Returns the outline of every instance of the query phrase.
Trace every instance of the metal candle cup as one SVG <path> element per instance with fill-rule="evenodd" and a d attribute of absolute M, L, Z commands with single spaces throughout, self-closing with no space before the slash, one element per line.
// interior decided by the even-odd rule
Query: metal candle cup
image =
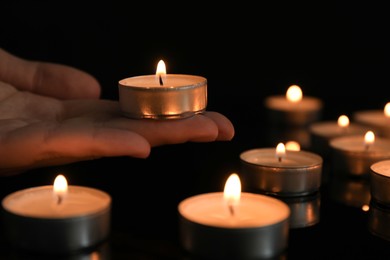
<path fill-rule="evenodd" d="M 390 118 L 385 115 L 383 110 L 366 110 L 364 111 L 359 111 L 354 113 L 354 119 L 355 121 L 372 129 L 376 132 L 378 136 L 386 137 L 390 137 Z"/>
<path fill-rule="evenodd" d="M 156 79 L 156 75 L 146 75 L 127 78 L 119 81 L 119 101 L 121 110 L 125 116 L 138 119 L 144 118 L 157 119 L 176 119 L 189 117 L 205 111 L 207 104 L 207 79 L 200 76 L 176 74 L 167 74 L 164 78 L 164 84 L 160 85 Z"/>
<path fill-rule="evenodd" d="M 345 127 L 340 127 L 336 121 L 324 121 L 322 122 L 317 122 L 310 125 L 309 130 L 310 133 L 312 150 L 320 154 L 324 157 L 328 157 L 331 153 L 331 149 L 329 145 L 331 139 L 338 137 L 344 136 L 357 135 L 359 134 L 364 135 L 369 129 L 365 126 L 354 123 L 352 123 Z"/>
<path fill-rule="evenodd" d="M 109 195 L 102 191 L 92 188 L 77 186 L 69 186 L 68 194 L 61 204 L 57 205 L 53 196 L 53 186 L 49 185 L 47 186 L 34 187 L 12 193 L 5 197 L 2 202 L 6 235 L 11 245 L 18 249 L 33 252 L 47 254 L 69 254 L 96 246 L 105 240 L 108 236 L 110 228 L 110 215 L 111 199 Z"/>
<path fill-rule="evenodd" d="M 277 125 L 284 125 L 305 126 L 320 119 L 323 105 L 321 100 L 317 98 L 308 96 L 304 97 L 298 102 L 294 103 L 287 100 L 285 96 L 281 95 L 276 96 L 270 96 L 265 99 L 265 106 L 267 110 L 268 114 L 269 121 Z"/>
<path fill-rule="evenodd" d="M 280 196 L 301 196 L 310 194 L 319 190 L 321 184 L 322 168 L 323 161 L 321 156 L 307 151 L 287 151 L 285 157 L 280 161 L 275 157 L 275 148 L 260 148 L 248 150 L 240 154 L 240 159 L 243 178 L 245 178 L 247 185 L 258 191 L 268 194 L 272 194 Z"/>
<path fill-rule="evenodd" d="M 370 173 L 371 193 L 371 197 L 379 203 L 385 205 L 390 206 L 390 160 L 384 160 L 375 163 L 371 165 L 370 169 L 371 169 Z"/>
<path fill-rule="evenodd" d="M 282 201 L 269 196 L 250 193 L 242 193 L 240 202 L 234 215 L 230 214 L 227 206 L 223 201 L 223 192 L 215 192 L 213 193 L 201 194 L 185 199 L 179 204 L 178 209 L 180 216 L 180 234 L 181 242 L 185 250 L 194 256 L 206 257 L 206 259 L 254 259 L 275 257 L 281 254 L 286 250 L 288 242 L 289 224 L 289 217 L 290 211 L 288 206 Z"/>
<path fill-rule="evenodd" d="M 369 175 L 371 165 L 376 162 L 387 159 L 390 159 L 390 139 L 380 138 L 376 138 L 375 142 L 367 148 L 364 143 L 364 137 L 361 135 L 355 135 L 351 136 L 347 136 L 334 138 L 330 142 L 330 146 L 332 150 L 332 162 L 331 164 L 334 172 L 354 176 L 364 177 Z"/>

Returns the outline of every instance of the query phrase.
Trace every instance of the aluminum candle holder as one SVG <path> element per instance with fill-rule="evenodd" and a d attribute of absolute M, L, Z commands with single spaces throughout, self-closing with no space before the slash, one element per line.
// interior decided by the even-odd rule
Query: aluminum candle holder
<path fill-rule="evenodd" d="M 303 196 L 318 191 L 321 185 L 322 173 L 322 166 L 323 162 L 322 157 L 314 153 L 303 151 L 287 151 L 286 156 L 280 163 L 275 156 L 275 148 L 260 148 L 246 151 L 240 154 L 240 159 L 243 178 L 245 178 L 247 185 L 252 189 L 263 193 L 281 196 Z"/>
<path fill-rule="evenodd" d="M 198 257 L 202 259 L 261 259 L 278 257 L 284 253 L 288 245 L 289 223 L 289 219 L 290 211 L 288 206 L 280 200 L 264 195 L 248 193 L 242 193 L 240 203 L 234 214 L 229 213 L 228 209 L 222 199 L 223 195 L 221 191 L 213 193 L 202 194 L 185 199 L 178 205 L 180 237 L 182 246 L 191 256 Z"/>
<path fill-rule="evenodd" d="M 370 172 L 370 166 L 374 163 L 383 160 L 390 159 L 390 139 L 384 138 L 376 138 L 375 143 L 367 148 L 364 144 L 364 139 L 361 135 L 346 136 L 334 138 L 330 141 L 332 166 L 333 171 L 337 174 L 343 174 L 351 176 L 368 177 Z"/>
<path fill-rule="evenodd" d="M 201 76 L 174 74 L 167 74 L 163 85 L 156 83 L 156 75 L 149 75 L 126 78 L 119 81 L 119 99 L 120 107 L 124 115 L 131 118 L 140 119 L 144 118 L 155 119 L 175 119 L 186 118 L 205 111 L 207 104 L 207 79 Z"/>
<path fill-rule="evenodd" d="M 74 186 L 69 186 L 69 193 L 64 201 L 59 205 L 51 203 L 53 201 L 52 186 L 47 185 L 31 188 L 15 192 L 5 197 L 2 202 L 5 227 L 4 230 L 7 238 L 12 246 L 23 251 L 44 254 L 52 254 L 65 255 L 93 248 L 105 241 L 109 234 L 110 228 L 110 217 L 111 199 L 109 195 L 102 191 L 88 187 Z"/>
<path fill-rule="evenodd" d="M 379 203 L 390 207 L 390 158 L 389 160 L 385 160 L 377 162 L 371 165 L 370 170 L 371 194 L 372 198 L 376 200 Z"/>

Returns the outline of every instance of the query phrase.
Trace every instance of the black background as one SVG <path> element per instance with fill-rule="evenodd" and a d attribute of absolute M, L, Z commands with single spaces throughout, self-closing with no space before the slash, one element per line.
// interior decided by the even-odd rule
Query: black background
<path fill-rule="evenodd" d="M 326 2 L 313 4 L 296 2 L 265 4 L 260 2 L 206 3 L 183 1 L 174 4 L 162 1 L 158 3 L 130 1 L 126 3 L 107 1 L 94 2 L 52 1 L 12 1 L 0 5 L 0 46 L 22 58 L 62 63 L 82 69 L 94 75 L 103 87 L 102 98 L 118 100 L 118 80 L 132 76 L 154 73 L 158 60 L 164 59 L 168 73 L 202 75 L 208 79 L 208 110 L 221 112 L 233 122 L 237 134 L 231 142 L 190 143 L 153 148 L 150 158 L 140 159 L 117 157 L 33 170 L 18 176 L 0 179 L 2 196 L 22 188 L 50 184 L 59 172 L 65 173 L 70 184 L 93 186 L 107 191 L 113 196 L 113 242 L 109 245 L 111 259 L 155 259 L 184 258 L 177 241 L 177 205 L 182 199 L 198 193 L 222 190 L 225 180 L 230 173 L 239 171 L 239 153 L 249 148 L 276 145 L 267 138 L 268 127 L 263 102 L 268 95 L 284 94 L 288 86 L 298 83 L 305 95 L 320 97 L 324 103 L 323 120 L 335 120 L 341 113 L 351 115 L 354 111 L 366 109 L 381 109 L 389 99 L 389 65 L 388 16 L 384 7 L 371 2 L 353 3 Z M 291 231 L 286 259 L 383 259 L 389 255 L 390 246 L 388 242 L 369 233 L 367 229 L 367 213 L 328 197 L 327 183 L 324 183 L 321 199 L 321 222 L 315 226 Z"/>

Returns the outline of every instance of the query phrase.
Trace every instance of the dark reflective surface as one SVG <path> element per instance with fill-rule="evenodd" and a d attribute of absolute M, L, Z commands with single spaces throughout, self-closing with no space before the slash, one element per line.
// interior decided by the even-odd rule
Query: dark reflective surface
<path fill-rule="evenodd" d="M 66 256 L 59 259 L 200 259 L 183 251 L 179 241 L 177 204 L 183 199 L 196 194 L 223 190 L 224 182 L 230 173 L 239 171 L 239 153 L 243 150 L 242 145 L 234 141 L 223 143 L 195 144 L 190 143 L 156 148 L 149 159 L 143 160 L 127 158 L 110 158 L 58 167 L 39 169 L 22 174 L 1 179 L 1 193 L 3 197 L 10 192 L 24 188 L 51 183 L 59 172 L 68 177 L 69 184 L 92 186 L 109 192 L 113 198 L 111 234 L 106 243 L 94 251 Z M 389 228 L 388 221 L 390 217 L 388 208 L 370 203 L 369 186 L 367 179 L 345 178 L 325 171 L 328 175 L 317 194 L 295 198 L 286 198 L 282 199 L 293 209 L 287 251 L 277 259 L 313 259 L 313 253 L 322 259 L 342 258 L 347 259 L 383 259 L 390 254 Z M 6 238 L 2 236 L 0 259 L 50 259 L 51 256 L 36 256 L 13 249 L 7 243 Z"/>
<path fill-rule="evenodd" d="M 133 1 L 123 4 L 101 1 L 90 4 L 85 2 L 7 1 L 2 6 L 0 20 L 0 46 L 24 58 L 62 63 L 80 68 L 94 75 L 102 84 L 102 97 L 118 100 L 118 80 L 131 76 L 155 73 L 155 65 L 161 57 L 166 61 L 168 72 L 206 76 L 208 80 L 208 110 L 218 111 L 229 117 L 235 126 L 236 135 L 231 142 L 191 143 L 154 148 L 149 158 L 145 160 L 117 157 L 33 170 L 20 175 L 0 178 L 0 197 L 24 188 L 51 184 L 57 174 L 62 173 L 67 177 L 69 184 L 90 186 L 107 191 L 113 198 L 111 235 L 103 247 L 62 257 L 58 256 L 33 255 L 10 248 L 0 229 L 0 259 L 111 259 L 197 259 L 182 250 L 178 236 L 178 203 L 189 196 L 207 192 L 221 191 L 228 176 L 240 169 L 239 154 L 247 149 L 276 146 L 277 142 L 295 140 L 301 143 L 302 148 L 310 150 L 310 136 L 306 127 L 276 127 L 269 124 L 263 102 L 268 95 L 283 95 L 290 84 L 299 84 L 303 89 L 303 94 L 319 97 L 324 103 L 323 120 L 336 120 L 341 113 L 351 115 L 354 111 L 381 108 L 388 101 L 388 74 L 387 8 L 363 3 L 311 6 L 292 3 L 287 5 L 263 6 L 236 3 L 212 9 L 208 4 L 183 5 L 184 9 L 179 11 L 177 5 L 165 7 L 166 1 L 154 7 L 149 2 Z M 289 202 L 301 224 L 290 230 L 288 249 L 278 259 L 390 259 L 389 225 L 388 208 L 370 203 L 369 184 L 365 180 L 341 177 L 331 172 L 331 163 L 327 156 L 323 166 L 323 181 L 318 197 Z M 243 190 L 248 186 L 244 181 Z"/>

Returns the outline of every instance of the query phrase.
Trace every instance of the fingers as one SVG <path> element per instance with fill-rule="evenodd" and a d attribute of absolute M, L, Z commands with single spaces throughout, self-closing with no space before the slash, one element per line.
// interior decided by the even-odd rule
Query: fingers
<path fill-rule="evenodd" d="M 218 141 L 229 141 L 233 138 L 235 134 L 235 130 L 233 125 L 231 121 L 225 116 L 217 112 L 210 111 L 206 111 L 204 116 L 206 116 L 213 120 L 214 122 L 217 126 L 218 130 L 218 137 L 215 139 Z"/>
<path fill-rule="evenodd" d="M 148 119 L 146 120 L 132 119 L 121 117 L 105 122 L 105 125 L 135 132 L 143 136 L 153 146 L 158 146 L 168 144 L 176 144 L 188 142 L 206 142 L 230 140 L 234 137 L 234 129 L 232 123 L 224 116 L 216 112 L 205 112 L 207 113 L 195 115 L 189 118 L 169 120 L 156 120 Z"/>
<path fill-rule="evenodd" d="M 67 101 L 63 102 L 64 106 L 64 119 L 84 115 L 102 123 L 107 126 L 125 130 L 133 131 L 146 138 L 152 146 L 182 143 L 190 141 L 195 142 L 227 141 L 232 139 L 234 135 L 234 127 L 230 120 L 220 113 L 208 111 L 202 114 L 198 114 L 188 118 L 182 119 L 163 120 L 145 119 L 131 119 L 122 115 L 118 101 L 102 100 L 92 100 L 90 101 Z"/>
<path fill-rule="evenodd" d="M 30 168 L 41 166 L 56 165 L 103 157 L 122 156 L 129 156 L 139 158 L 146 158 L 150 152 L 150 145 L 144 138 L 136 133 L 110 128 L 101 127 L 101 124 L 88 123 L 81 120 L 74 120 L 62 125 L 39 123 L 22 127 L 13 131 L 9 132 L 0 139 L 0 164 L 2 169 L 16 169 L 25 167 Z"/>
<path fill-rule="evenodd" d="M 28 61 L 15 56 L 5 51 L 0 48 L 0 80 L 10 84 L 21 90 L 27 90 L 39 94 L 53 97 L 61 99 L 68 99 L 91 98 L 95 99 L 100 97 L 101 91 L 100 85 L 96 79 L 87 73 L 72 67 L 53 63 Z"/>

